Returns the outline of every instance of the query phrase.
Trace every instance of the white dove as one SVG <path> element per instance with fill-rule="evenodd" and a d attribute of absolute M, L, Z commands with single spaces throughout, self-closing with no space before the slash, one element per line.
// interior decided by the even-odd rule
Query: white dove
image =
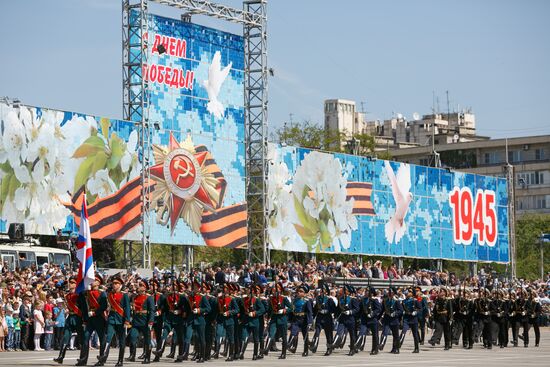
<path fill-rule="evenodd" d="M 387 174 L 391 184 L 392 192 L 396 205 L 394 216 L 385 224 L 385 235 L 388 242 L 393 244 L 395 236 L 395 243 L 398 243 L 405 233 L 406 227 L 404 220 L 413 197 L 412 193 L 410 192 L 411 184 L 411 177 L 409 164 L 402 163 L 399 167 L 396 176 L 389 162 L 385 160 L 385 166 Z"/>
<path fill-rule="evenodd" d="M 207 104 L 207 110 L 214 115 L 218 119 L 222 117 L 224 113 L 224 106 L 217 100 L 221 86 L 227 77 L 232 66 L 232 61 L 223 69 L 221 69 L 221 55 L 219 51 L 216 51 L 213 58 L 212 63 L 209 67 L 208 72 L 208 80 L 203 81 L 203 85 L 208 93 L 209 102 Z"/>

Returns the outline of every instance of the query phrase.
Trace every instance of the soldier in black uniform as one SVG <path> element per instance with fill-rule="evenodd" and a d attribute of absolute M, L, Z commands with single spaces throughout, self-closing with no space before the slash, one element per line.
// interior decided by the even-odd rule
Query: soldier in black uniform
<path fill-rule="evenodd" d="M 535 334 L 535 347 L 539 347 L 540 339 L 539 318 L 542 312 L 542 308 L 541 305 L 536 298 L 536 293 L 534 290 L 530 290 L 529 294 L 529 298 L 526 303 L 526 307 L 528 319 L 528 323 L 533 327 Z M 524 342 L 528 345 L 529 341 L 527 338 Z M 528 331 L 526 334 L 528 335 Z"/>
<path fill-rule="evenodd" d="M 433 311 L 433 315 L 434 321 L 436 325 L 436 330 L 434 333 L 430 342 L 431 345 L 435 345 L 435 341 L 441 339 L 441 334 L 437 335 L 439 330 L 439 333 L 443 332 L 444 339 L 445 345 L 445 350 L 450 350 L 452 342 L 451 337 L 451 326 L 450 326 L 452 319 L 452 305 L 451 300 L 447 298 L 448 294 L 447 290 L 445 288 L 441 288 L 439 292 L 438 297 L 435 301 Z"/>
<path fill-rule="evenodd" d="M 473 303 L 470 298 L 471 293 L 467 290 L 462 290 L 459 294 L 455 301 L 455 305 L 454 310 L 455 310 L 454 323 L 456 324 L 459 331 L 454 344 L 458 344 L 461 333 L 462 335 L 463 348 L 473 349 L 473 313 L 474 315 Z"/>
<path fill-rule="evenodd" d="M 379 338 L 379 332 L 378 328 L 379 320 L 382 315 L 382 306 L 377 297 L 377 292 L 373 287 L 367 290 L 365 296 L 361 299 L 360 306 L 360 332 L 358 340 L 356 344 L 356 350 L 364 350 L 366 339 L 367 331 L 370 330 L 372 337 L 372 345 L 370 354 L 374 355 L 378 354 Z"/>
<path fill-rule="evenodd" d="M 480 289 L 480 295 L 476 303 L 476 312 L 478 321 L 483 327 L 483 335 L 482 333 L 483 343 L 484 347 L 488 349 L 492 349 L 491 324 L 491 319 L 490 300 L 488 296 L 488 291 L 485 289 Z"/>
<path fill-rule="evenodd" d="M 315 304 L 313 309 L 315 317 L 315 324 L 314 333 L 310 347 L 311 352 L 315 353 L 317 350 L 321 330 L 324 330 L 327 346 L 326 356 L 331 354 L 332 350 L 329 346 L 332 344 L 334 325 L 332 316 L 336 311 L 336 306 L 333 299 L 329 297 L 330 293 L 329 287 L 325 282 L 319 287 L 320 294 L 315 299 Z"/>
<path fill-rule="evenodd" d="M 527 311 L 527 292 L 523 289 L 518 290 L 518 297 L 515 302 L 516 324 L 515 322 L 516 334 L 524 341 L 524 347 L 528 347 L 528 343 L 529 339 L 528 334 L 529 327 Z M 523 335 L 519 336 L 519 327 L 521 326 L 523 330 Z"/>
<path fill-rule="evenodd" d="M 497 290 L 495 293 L 495 298 L 491 302 L 490 309 L 491 313 L 492 321 L 496 326 L 497 330 L 497 334 L 498 344 L 501 348 L 505 348 L 507 330 L 506 323 L 507 315 L 509 311 L 506 304 L 502 290 Z"/>

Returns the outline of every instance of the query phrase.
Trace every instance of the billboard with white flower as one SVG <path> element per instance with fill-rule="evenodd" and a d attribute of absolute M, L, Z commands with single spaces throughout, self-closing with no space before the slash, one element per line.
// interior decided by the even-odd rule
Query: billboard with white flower
<path fill-rule="evenodd" d="M 152 48 L 142 75 L 148 80 L 149 104 L 149 119 L 155 127 L 149 160 L 151 181 L 143 183 L 150 186 L 152 217 L 151 241 L 157 243 L 239 248 L 247 245 L 247 215 L 245 195 L 244 100 L 244 50 L 242 37 L 214 29 L 150 14 L 148 30 Z M 27 234 L 55 234 L 58 228 L 77 233 L 82 199 L 86 195 L 92 238 L 140 240 L 142 231 L 141 222 L 142 198 L 141 163 L 142 155 L 135 123 L 48 109 L 0 104 L 0 231 L 5 232 L 9 223 L 25 223 Z"/>
<path fill-rule="evenodd" d="M 268 206 L 269 212 L 268 231 L 270 248 L 289 251 L 384 255 L 388 256 L 499 262 L 509 262 L 507 194 L 506 179 L 464 173 L 336 153 L 332 154 L 301 148 L 270 144 L 268 152 L 269 167 L 268 182 Z"/>

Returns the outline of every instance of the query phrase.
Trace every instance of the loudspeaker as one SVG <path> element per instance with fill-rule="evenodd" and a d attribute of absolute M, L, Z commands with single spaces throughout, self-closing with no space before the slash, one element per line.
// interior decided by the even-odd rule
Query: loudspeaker
<path fill-rule="evenodd" d="M 8 235 L 10 239 L 15 240 L 23 240 L 25 235 L 25 227 L 23 223 L 10 223 L 8 231 Z"/>

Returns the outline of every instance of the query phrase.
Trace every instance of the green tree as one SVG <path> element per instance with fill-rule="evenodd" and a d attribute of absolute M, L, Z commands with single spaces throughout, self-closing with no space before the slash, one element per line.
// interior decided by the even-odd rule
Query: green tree
<path fill-rule="evenodd" d="M 306 148 L 339 152 L 343 152 L 341 143 L 345 140 L 346 133 L 333 130 L 326 130 L 322 127 L 308 120 L 307 120 L 302 123 L 296 123 L 286 124 L 282 127 L 276 130 L 274 136 L 274 140 L 292 146 L 297 146 Z"/>
<path fill-rule="evenodd" d="M 550 233 L 550 215 L 526 215 L 516 221 L 516 270 L 518 278 L 531 279 L 538 279 L 540 276 L 540 245 L 539 240 L 541 233 Z M 550 269 L 550 255 L 549 246 L 545 244 L 547 256 L 545 256 L 544 268 L 546 274 Z"/>

